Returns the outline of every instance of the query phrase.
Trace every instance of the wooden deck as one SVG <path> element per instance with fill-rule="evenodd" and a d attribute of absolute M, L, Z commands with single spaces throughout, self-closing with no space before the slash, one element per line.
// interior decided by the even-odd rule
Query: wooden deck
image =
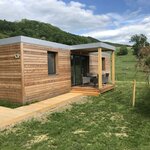
<path fill-rule="evenodd" d="M 0 106 L 0 130 L 5 128 L 9 126 L 14 126 L 16 123 L 28 120 L 30 117 L 30 119 L 37 116 L 43 114 L 41 113 L 50 112 L 54 112 L 60 108 L 61 108 L 75 102 L 79 101 L 82 96 L 82 94 L 80 93 L 67 93 L 62 95 L 61 95 L 51 98 L 38 102 L 28 105 L 19 107 L 14 109 L 4 107 Z"/>
<path fill-rule="evenodd" d="M 99 90 L 97 87 L 87 86 L 73 86 L 71 90 L 72 93 L 82 93 L 83 95 L 92 96 L 98 96 L 100 94 L 111 90 L 114 89 L 115 86 L 110 84 L 106 84 L 108 85 L 103 85 L 102 89 Z"/>
<path fill-rule="evenodd" d="M 108 91 L 113 90 L 115 87 L 115 85 L 109 84 L 105 84 L 107 85 L 103 85 L 102 89 L 100 89 L 100 93 L 104 93 Z"/>

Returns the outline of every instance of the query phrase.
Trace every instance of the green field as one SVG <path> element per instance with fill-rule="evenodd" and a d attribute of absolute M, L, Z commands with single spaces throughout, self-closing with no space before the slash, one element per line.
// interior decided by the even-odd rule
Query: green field
<path fill-rule="evenodd" d="M 118 56 L 116 55 L 116 80 L 121 81 L 131 81 L 135 79 L 138 81 L 145 82 L 145 74 L 139 69 L 136 68 L 137 63 L 137 59 L 136 59 L 135 55 L 132 54 L 132 51 L 129 47 L 128 52 L 129 52 L 128 55 L 120 56 Z M 118 49 L 117 48 L 116 52 L 117 54 Z"/>
<path fill-rule="evenodd" d="M 0 150 L 18 150 L 22 149 L 41 150 L 150 150 L 150 103 L 147 101 L 150 95 L 146 95 L 145 88 L 145 84 L 138 84 L 137 87 L 136 99 L 137 103 L 135 108 L 131 108 L 132 88 L 132 83 L 124 83 L 126 84 L 119 83 L 114 91 L 111 91 L 97 97 L 89 97 L 87 102 L 83 104 L 74 104 L 72 108 L 64 111 L 51 114 L 39 119 L 32 120 L 21 124 L 11 129 L 0 132 Z"/>

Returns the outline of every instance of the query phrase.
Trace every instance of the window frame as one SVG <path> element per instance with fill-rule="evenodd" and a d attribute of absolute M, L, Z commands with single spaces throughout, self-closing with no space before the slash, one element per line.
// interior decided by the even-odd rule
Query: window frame
<path fill-rule="evenodd" d="M 57 73 L 57 52 L 49 51 L 47 51 L 47 57 L 48 63 L 47 61 L 48 65 L 48 75 L 56 75 Z M 54 66 L 54 71 L 50 73 L 49 69 L 50 71 L 49 66 L 49 54 L 54 54 L 54 64 L 53 68 Z"/>
<path fill-rule="evenodd" d="M 104 57 L 102 57 L 102 71 L 105 71 L 106 69 L 106 58 Z"/>

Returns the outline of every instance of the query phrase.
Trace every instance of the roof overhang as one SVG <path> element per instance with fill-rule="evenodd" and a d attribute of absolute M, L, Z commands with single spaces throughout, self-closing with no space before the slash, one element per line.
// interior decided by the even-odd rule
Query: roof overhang
<path fill-rule="evenodd" d="M 62 48 L 60 49 L 70 50 L 70 46 L 68 45 L 58 43 L 54 42 L 52 42 L 44 40 L 34 38 L 23 36 L 15 36 L 17 37 L 13 37 L 2 39 L 0 39 L 0 45 L 5 45 L 9 44 L 22 43 L 20 42 L 24 43 L 33 44 L 44 46 L 56 48 Z"/>
<path fill-rule="evenodd" d="M 82 51 L 81 50 L 85 52 L 97 52 L 98 48 L 102 48 L 102 50 L 109 51 L 114 51 L 115 49 L 115 47 L 108 44 L 102 43 L 102 42 L 86 44 L 73 45 L 71 46 L 59 43 L 53 42 L 48 41 L 34 38 L 23 36 L 15 36 L 17 37 L 13 37 L 2 39 L 0 39 L 0 45 L 5 45 L 9 44 L 22 43 L 20 42 L 25 43 L 34 44 L 44 46 L 50 47 L 63 49 L 65 50 L 80 51 L 78 50 Z"/>
<path fill-rule="evenodd" d="M 75 45 L 71 46 L 71 50 L 74 51 L 74 50 L 79 51 L 80 50 L 85 51 L 94 52 L 98 51 L 98 48 L 102 48 L 102 50 L 109 51 L 114 51 L 116 48 L 114 46 L 100 42 L 96 43 L 85 44 Z"/>

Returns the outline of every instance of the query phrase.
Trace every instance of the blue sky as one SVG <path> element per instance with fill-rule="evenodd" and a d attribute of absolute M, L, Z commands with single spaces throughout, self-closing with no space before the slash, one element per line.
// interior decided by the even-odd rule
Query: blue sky
<path fill-rule="evenodd" d="M 79 2 L 87 5 L 86 6 L 86 7 L 88 10 L 89 6 L 93 6 L 93 8 L 95 7 L 95 9 L 93 9 L 93 10 L 95 14 L 99 14 L 104 13 L 113 12 L 121 14 L 125 14 L 124 13 L 129 11 L 132 12 L 139 10 L 142 11 L 139 13 L 148 14 L 150 13 L 150 1 L 148 0 L 76 0 L 74 1 Z M 72 2 L 69 0 L 63 0 L 67 3 Z"/>
<path fill-rule="evenodd" d="M 77 0 L 77 2 L 83 3 L 87 5 L 87 9 L 89 5 L 90 6 L 94 6 L 95 7 L 94 12 L 96 14 L 106 13 L 110 12 L 114 12 L 125 13 L 123 12 L 127 10 L 127 5 L 125 1 L 126 0 Z M 71 1 L 69 0 L 65 0 L 66 3 L 67 1 L 67 3 Z"/>
<path fill-rule="evenodd" d="M 63 30 L 76 34 L 87 36 L 91 36 L 100 40 L 104 41 L 108 41 L 122 43 L 129 43 L 130 37 L 134 34 L 140 34 L 140 33 L 144 34 L 148 37 L 149 43 L 150 41 L 150 0 L 71 0 L 73 1 L 67 0 L 42 0 L 44 1 L 38 0 L 11 0 L 3 1 L 5 0 L 0 0 L 0 19 L 4 19 L 12 21 L 20 20 L 24 18 L 45 22 L 57 26 Z"/>

